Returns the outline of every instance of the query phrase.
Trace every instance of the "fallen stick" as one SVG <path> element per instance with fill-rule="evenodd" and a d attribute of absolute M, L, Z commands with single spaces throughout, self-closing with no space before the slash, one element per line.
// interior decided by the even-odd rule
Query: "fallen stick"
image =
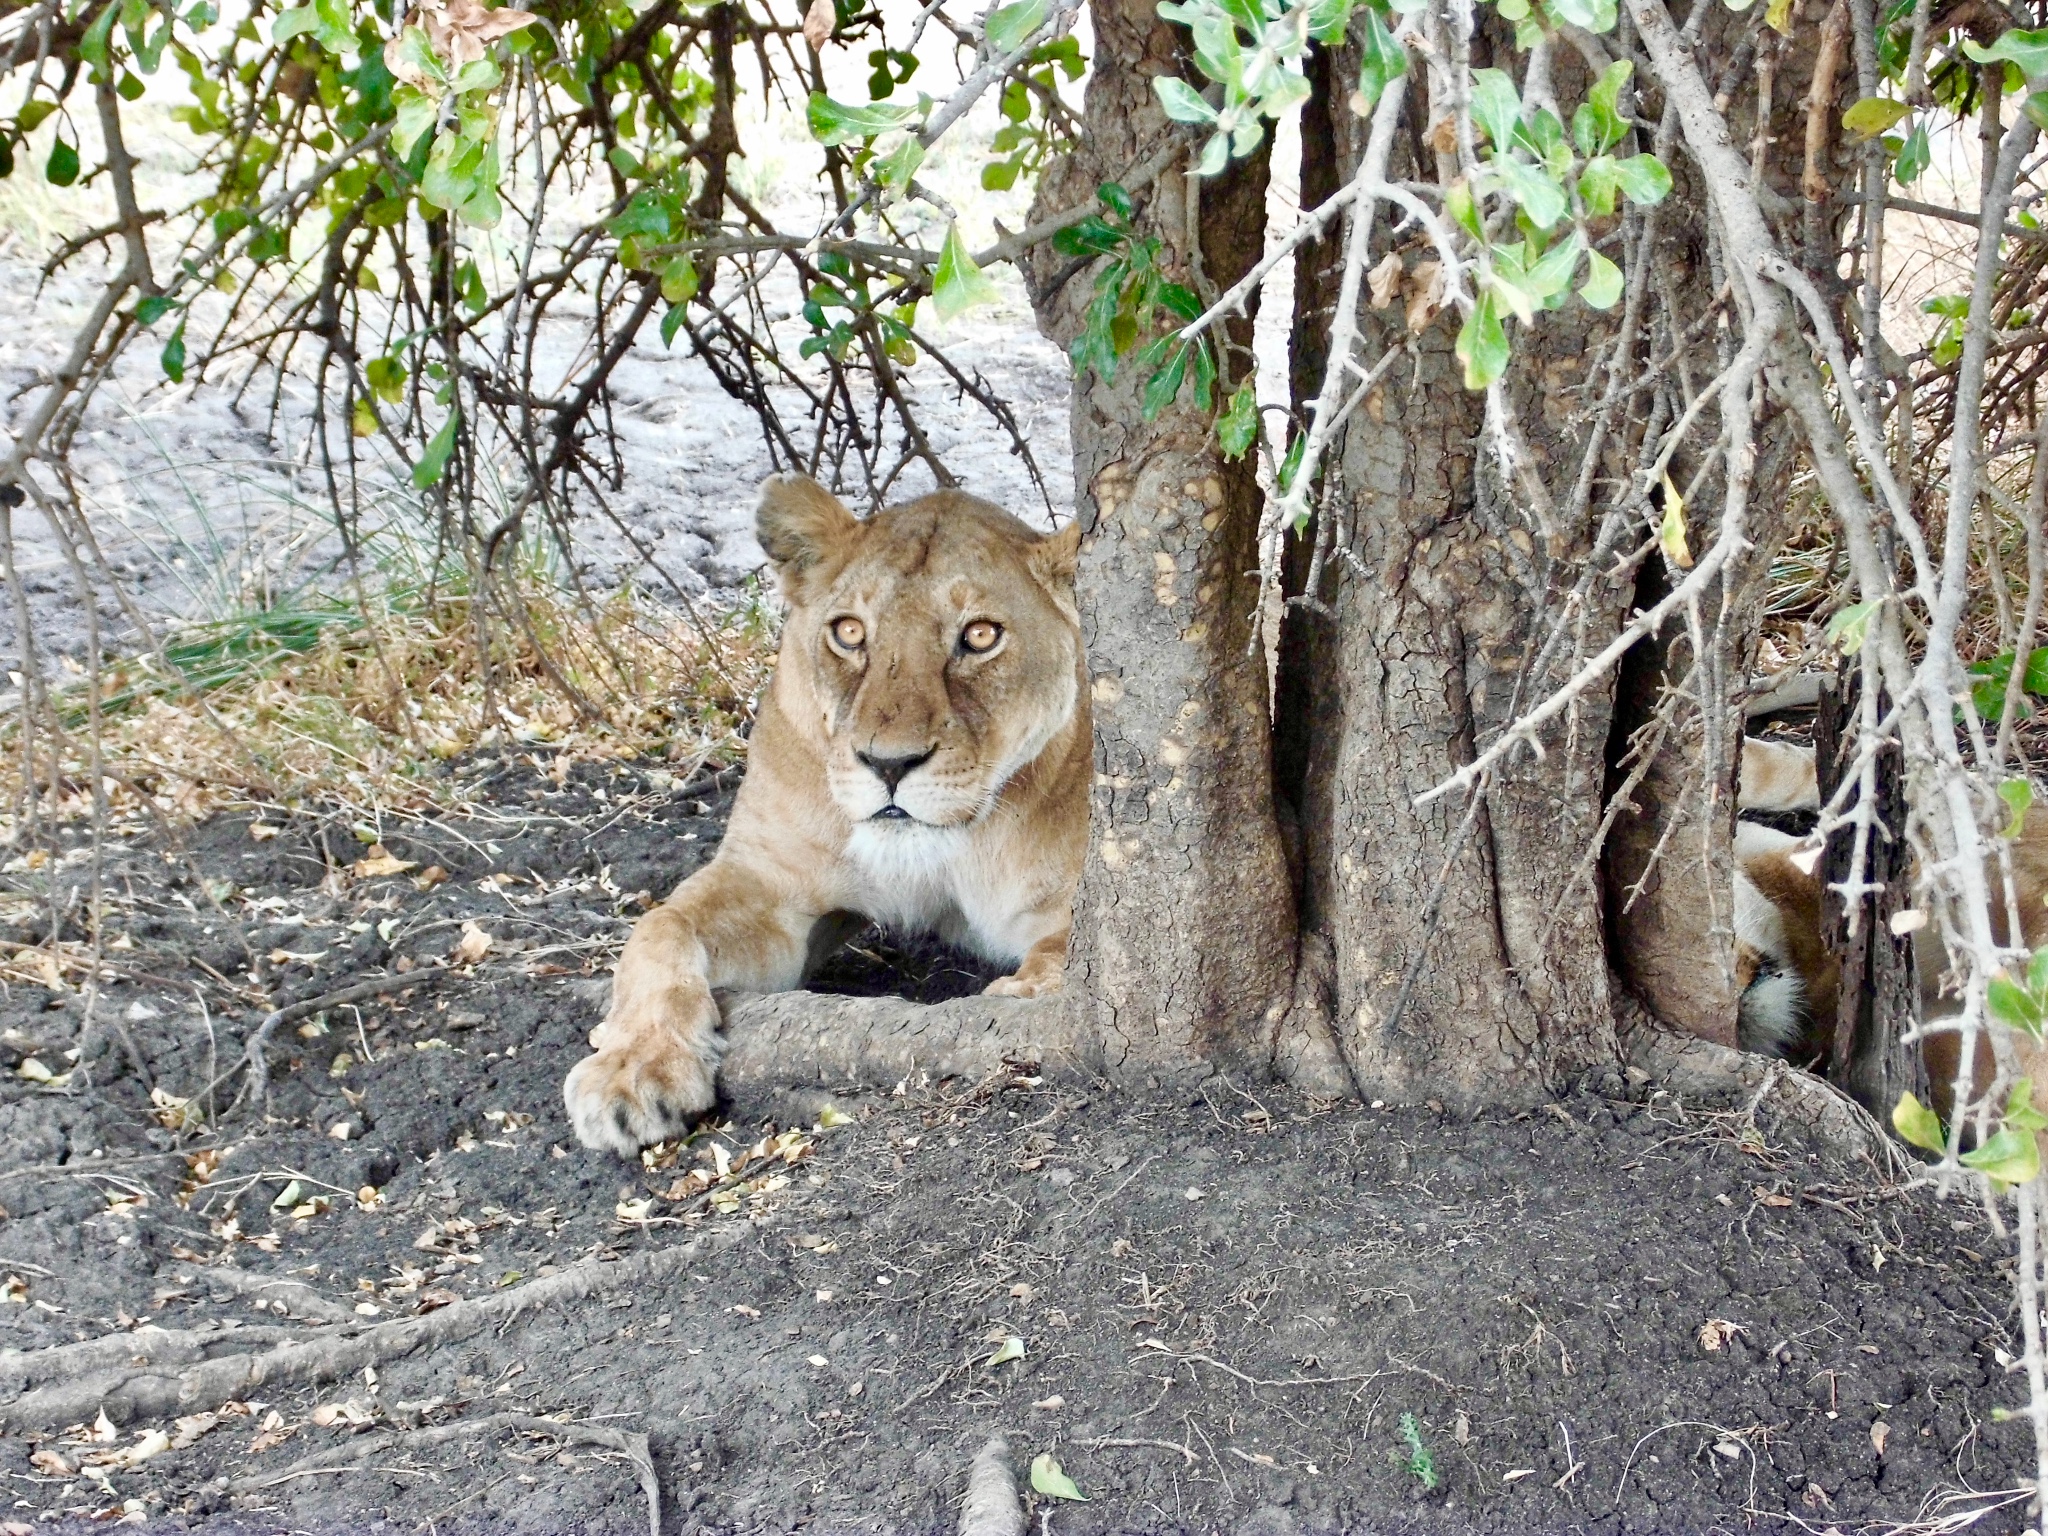
<path fill-rule="evenodd" d="M 349 1470 L 372 1456 L 395 1450 L 410 1452 L 457 1440 L 471 1442 L 505 1429 L 524 1430 L 576 1442 L 600 1445 L 624 1453 L 634 1464 L 639 1483 L 648 1501 L 650 1536 L 661 1536 L 660 1490 L 647 1435 L 521 1413 L 503 1412 L 475 1421 L 458 1421 L 409 1432 L 371 1434 L 341 1447 L 307 1457 L 273 1474 L 234 1480 L 227 1485 L 233 1493 L 253 1493 L 311 1473 Z"/>
<path fill-rule="evenodd" d="M 241 1059 L 194 1098 L 203 1098 L 236 1070 L 244 1065 L 249 1069 L 242 1093 L 255 1086 L 259 1107 L 267 1113 L 269 1086 L 266 1046 L 277 1028 L 324 1010 L 414 986 L 432 984 L 450 973 L 453 967 L 437 965 L 367 980 L 306 1000 L 279 1008 L 266 1015 L 246 1044 Z"/>
<path fill-rule="evenodd" d="M 420 1350 L 464 1339 L 537 1308 L 578 1300 L 597 1292 L 650 1284 L 682 1270 L 753 1232 L 753 1223 L 740 1223 L 701 1235 L 688 1243 L 612 1262 L 587 1261 L 496 1295 L 454 1303 L 423 1315 L 352 1331 L 337 1327 L 257 1353 L 241 1353 L 205 1360 L 175 1374 L 144 1367 L 104 1370 L 32 1391 L 0 1407 L 0 1434 L 92 1421 L 102 1409 L 116 1423 L 209 1411 L 268 1386 L 337 1379 Z M 33 1374 L 46 1351 L 20 1357 L 22 1368 Z"/>

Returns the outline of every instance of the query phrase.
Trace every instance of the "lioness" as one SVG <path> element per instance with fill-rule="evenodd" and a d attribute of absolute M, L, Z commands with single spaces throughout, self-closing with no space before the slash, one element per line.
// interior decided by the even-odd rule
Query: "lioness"
<path fill-rule="evenodd" d="M 563 1091 L 582 1143 L 627 1154 L 682 1130 L 713 1102 L 722 1041 L 714 989 L 790 990 L 846 931 L 845 913 L 908 929 L 930 931 L 1016 970 L 986 991 L 1028 997 L 1059 988 L 1086 839 L 1092 733 L 1074 582 L 1079 526 L 1043 538 L 994 505 L 947 490 L 859 519 L 812 479 L 789 474 L 763 484 L 756 525 L 788 609 L 776 669 L 751 738 L 748 770 L 717 856 L 636 925 L 617 968 L 609 1011 Z"/>

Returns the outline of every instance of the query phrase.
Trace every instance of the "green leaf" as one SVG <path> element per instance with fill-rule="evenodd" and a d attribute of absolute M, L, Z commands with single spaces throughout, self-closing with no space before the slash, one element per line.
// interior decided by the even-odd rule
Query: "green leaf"
<path fill-rule="evenodd" d="M 670 258 L 663 268 L 660 283 L 662 298 L 672 306 L 685 304 L 698 291 L 699 277 L 689 253 L 683 253 Z"/>
<path fill-rule="evenodd" d="M 1536 229 L 1547 231 L 1554 227 L 1569 209 L 1566 193 L 1545 170 L 1517 159 L 1498 154 L 1489 164 Z"/>
<path fill-rule="evenodd" d="M 140 325 L 148 326 L 177 307 L 173 299 L 160 295 L 148 295 L 138 301 L 135 311 L 135 318 Z"/>
<path fill-rule="evenodd" d="M 1305 456 L 1307 437 L 1305 433 L 1295 434 L 1283 458 L 1276 475 L 1276 486 L 1283 496 L 1289 493 Z M 1305 523 L 1308 513 L 1305 507 L 1296 526 Z"/>
<path fill-rule="evenodd" d="M 2017 839 L 2021 834 L 2025 817 L 2033 802 L 2033 790 L 2030 782 L 2023 779 L 2006 780 L 1998 786 L 1998 794 L 2008 808 L 2009 820 L 1999 835 L 2008 839 Z"/>
<path fill-rule="evenodd" d="M 1118 183 L 1109 182 L 1098 185 L 1098 200 L 1115 215 L 1127 223 L 1134 218 L 1134 204 L 1127 190 Z"/>
<path fill-rule="evenodd" d="M 1465 386 L 1471 390 L 1483 390 L 1498 380 L 1504 372 L 1510 356 L 1510 347 L 1494 291 L 1490 288 L 1481 292 L 1457 339 L 1454 352 L 1463 365 Z"/>
<path fill-rule="evenodd" d="M 1143 420 L 1152 421 L 1172 404 L 1179 394 L 1184 380 L 1188 362 L 1188 347 L 1184 345 L 1175 350 L 1169 361 L 1148 379 L 1142 398 Z"/>
<path fill-rule="evenodd" d="M 817 142 L 828 147 L 868 138 L 890 130 L 903 127 L 919 118 L 920 112 L 917 107 L 876 104 L 856 107 L 836 102 L 822 92 L 813 92 L 808 101 L 807 121 L 811 134 Z"/>
<path fill-rule="evenodd" d="M 1360 38 L 1361 52 L 1359 90 L 1368 108 L 1376 106 L 1387 85 L 1405 75 L 1409 62 L 1405 49 L 1387 28 L 1375 8 L 1367 6 Z"/>
<path fill-rule="evenodd" d="M 686 305 L 676 304 L 666 312 L 661 322 L 660 331 L 665 347 L 672 346 L 675 335 L 680 331 L 686 319 L 687 311 Z"/>
<path fill-rule="evenodd" d="M 372 437 L 378 431 L 380 423 L 372 401 L 368 397 L 358 396 L 353 403 L 351 411 L 351 431 L 353 436 L 360 438 Z"/>
<path fill-rule="evenodd" d="M 1076 1485 L 1064 1472 L 1050 1453 L 1042 1453 L 1033 1460 L 1030 1469 L 1030 1480 L 1033 1490 L 1046 1497 L 1072 1501 L 1086 1501 Z"/>
<path fill-rule="evenodd" d="M 1987 49 L 1967 39 L 1963 42 L 1963 51 L 1978 63 L 2002 61 L 2014 64 L 2028 77 L 2037 78 L 2048 74 L 2048 29 L 2030 31 L 2013 28 L 2004 33 Z"/>
<path fill-rule="evenodd" d="M 878 184 L 900 195 L 906 194 L 913 179 L 925 160 L 926 150 L 914 136 L 905 135 L 888 154 L 874 159 L 869 168 L 869 173 Z"/>
<path fill-rule="evenodd" d="M 2048 995 L 2048 946 L 2034 952 L 2028 968 L 2026 982 L 2028 990 L 2036 996 Z"/>
<path fill-rule="evenodd" d="M 1645 152 L 1615 162 L 1620 187 L 1629 200 L 1640 205 L 1651 205 L 1661 202 L 1672 190 L 1672 179 L 1668 170 L 1655 155 Z"/>
<path fill-rule="evenodd" d="M 1892 1123 L 1895 1130 L 1908 1143 L 1938 1155 L 1945 1150 L 1945 1136 L 1939 1119 L 1932 1110 L 1921 1103 L 1911 1092 L 1903 1093 L 1892 1113 Z"/>
<path fill-rule="evenodd" d="M 1848 657 L 1859 653 L 1865 641 L 1869 624 L 1880 605 L 1880 600 L 1869 600 L 1854 604 L 1837 612 L 1830 620 L 1825 631 L 1825 638 Z"/>
<path fill-rule="evenodd" d="M 1470 105 L 1471 119 L 1481 128 L 1498 154 L 1505 157 L 1513 142 L 1521 111 L 1519 96 L 1510 78 L 1499 69 L 1481 69 L 1473 72 Z"/>
<path fill-rule="evenodd" d="M 2004 1125 L 2016 1131 L 2030 1133 L 2048 1129 L 2048 1118 L 2035 1108 L 2033 1102 L 2033 1085 L 2030 1077 L 2021 1077 L 2013 1085 L 2009 1093 L 2003 1116 Z"/>
<path fill-rule="evenodd" d="M 2039 1040 L 2043 1032 L 2043 1011 L 2041 999 L 2032 992 L 2003 977 L 1995 977 L 1987 986 L 1987 1005 L 1994 1021 Z"/>
<path fill-rule="evenodd" d="M 1574 231 L 1568 239 L 1561 240 L 1523 273 L 1519 285 L 1524 293 L 1540 307 L 1567 290 L 1577 266 L 1582 244 L 1579 236 Z"/>
<path fill-rule="evenodd" d="M 1842 113 L 1842 125 L 1849 132 L 1865 140 L 1877 138 L 1888 131 L 1913 111 L 1909 103 L 1877 97 L 1869 97 L 1858 101 Z"/>
<path fill-rule="evenodd" d="M 1961 1156 L 1963 1164 L 2003 1184 L 2016 1185 L 2031 1181 L 2039 1172 L 2038 1146 L 2033 1136 L 2010 1128 L 2001 1128 L 1980 1147 Z"/>
<path fill-rule="evenodd" d="M 1168 117 L 1174 121 L 1191 124 L 1207 124 L 1215 121 L 1218 115 L 1216 110 L 1187 82 L 1175 76 L 1161 75 L 1153 78 L 1154 89 Z"/>
<path fill-rule="evenodd" d="M 1251 447 L 1257 438 L 1259 419 L 1254 379 L 1247 377 L 1233 393 L 1228 405 L 1217 421 L 1217 437 L 1225 458 L 1233 461 L 1242 457 Z"/>
<path fill-rule="evenodd" d="M 394 91 L 395 115 L 391 136 L 394 151 L 401 160 L 408 160 L 421 137 L 434 127 L 440 111 L 440 101 L 407 85 L 402 85 Z"/>
<path fill-rule="evenodd" d="M 941 320 L 948 322 L 971 307 L 994 301 L 1000 296 L 996 286 L 975 264 L 963 241 L 956 224 L 949 227 L 933 279 L 932 295 L 934 306 Z"/>
<path fill-rule="evenodd" d="M 272 39 L 274 43 L 283 44 L 300 35 L 314 31 L 319 25 L 319 19 L 312 6 L 308 4 L 285 10 L 279 13 L 272 27 Z"/>
<path fill-rule="evenodd" d="M 1578 190 L 1588 210 L 1597 217 L 1607 217 L 1613 214 L 1621 187 L 1620 163 L 1607 154 L 1599 154 L 1590 159 L 1579 173 Z"/>
<path fill-rule="evenodd" d="M 120 8 L 119 4 L 110 1 L 81 38 L 78 47 L 79 55 L 100 70 L 107 68 L 111 31 Z"/>
<path fill-rule="evenodd" d="M 174 383 L 183 383 L 186 363 L 185 325 L 182 319 L 161 351 L 160 363 L 163 373 Z"/>
<path fill-rule="evenodd" d="M 1766 13 L 1766 25 L 1782 35 L 1789 36 L 1791 29 L 1791 0 L 1769 0 Z"/>
<path fill-rule="evenodd" d="M 1662 513 L 1659 529 L 1659 541 L 1666 558 L 1678 569 L 1690 569 L 1695 562 L 1688 546 L 1684 499 L 1667 472 L 1661 479 Z"/>
<path fill-rule="evenodd" d="M 622 210 L 606 223 L 607 232 L 620 240 L 634 235 L 648 237 L 656 241 L 666 241 L 677 233 L 668 200 L 654 190 L 644 189 L 632 196 Z"/>
<path fill-rule="evenodd" d="M 1625 59 L 1608 66 L 1589 92 L 1585 106 L 1591 109 L 1593 134 L 1590 144 L 1581 142 L 1582 151 L 1589 154 L 1610 149 L 1629 133 L 1629 123 L 1620 112 L 1620 93 L 1632 77 L 1632 64 Z M 1576 132 L 1579 121 L 1575 113 L 1574 126 Z"/>
<path fill-rule="evenodd" d="M 1597 310 L 1609 310 L 1623 294 L 1624 280 L 1622 270 L 1608 258 L 1596 250 L 1589 250 L 1587 254 L 1588 264 L 1588 278 L 1579 293 L 1589 306 Z"/>
<path fill-rule="evenodd" d="M 1605 34 L 1615 26 L 1617 19 L 1616 0 L 1550 0 L 1549 10 L 1561 21 L 1597 34 Z"/>
<path fill-rule="evenodd" d="M 79 156 L 76 148 L 60 137 L 53 142 L 46 164 L 45 174 L 49 184 L 61 187 L 68 187 L 76 181 L 80 170 Z"/>
<path fill-rule="evenodd" d="M 1045 21 L 1047 10 L 1046 0 L 1017 0 L 1017 2 L 991 10 L 984 21 L 985 36 L 992 55 L 1001 58 L 1014 54 L 1024 47 Z"/>
<path fill-rule="evenodd" d="M 1341 45 L 1345 40 L 1349 19 L 1357 0 L 1311 0 L 1309 7 L 1309 36 L 1317 42 L 1327 45 Z"/>
<path fill-rule="evenodd" d="M 4 180 L 12 175 L 15 165 L 12 141 L 3 134 L 0 134 L 0 180 Z"/>
<path fill-rule="evenodd" d="M 418 489 L 429 489 L 439 481 L 454 450 L 461 421 L 460 408 L 450 411 L 443 426 L 428 443 L 421 458 L 412 471 L 412 481 Z"/>
<path fill-rule="evenodd" d="M 2039 91 L 2029 94 L 2022 104 L 2022 112 L 2039 128 L 2048 132 L 2048 91 Z"/>
<path fill-rule="evenodd" d="M 1911 185 L 1928 167 L 1931 161 L 1931 147 L 1928 131 L 1924 123 L 1919 123 L 1908 134 L 1898 153 L 1894 167 L 1894 177 L 1900 185 Z"/>

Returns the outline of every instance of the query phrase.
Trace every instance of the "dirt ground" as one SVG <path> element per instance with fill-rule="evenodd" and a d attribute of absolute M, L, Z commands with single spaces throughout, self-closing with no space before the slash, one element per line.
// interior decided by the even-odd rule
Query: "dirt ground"
<path fill-rule="evenodd" d="M 1977 1531 L 2021 1531 L 2032 1444 L 2022 1422 L 2004 1245 L 1982 1209 L 1826 1161 L 1773 1126 L 1612 1075 L 1537 1113 L 1459 1118 L 1427 1106 L 1363 1109 L 1215 1079 L 1192 1092 L 1126 1092 L 1026 1064 L 987 1083 L 918 1081 L 733 1105 L 719 1124 L 634 1166 L 577 1147 L 559 1101 L 631 916 L 713 850 L 731 788 L 613 764 L 546 773 L 547 758 L 465 763 L 472 805 L 462 815 L 374 828 L 391 874 L 344 820 L 219 816 L 172 846 L 146 827 L 109 847 L 107 969 L 88 1031 L 81 970 L 7 985 L 0 1000 L 0 1420 L 0 1531 L 82 1529 L 116 1519 L 167 1531 L 643 1532 L 649 1508 L 634 1459 L 644 1434 L 666 1532 L 950 1530 L 974 1451 L 1001 1432 L 1018 1470 L 1050 1453 L 1086 1501 L 1034 1499 L 1042 1532 L 1866 1531 L 1978 1510 Z M 117 1374 L 178 1345 L 173 1371 L 290 1344 L 372 1351 L 375 1363 L 320 1382 L 280 1376 L 180 1405 L 115 1382 L 64 1423 L 24 1423 L 89 1366 Z M 90 861 L 73 838 L 56 858 L 6 869 L 10 975 L 32 975 L 56 909 L 74 946 Z M 872 991 L 902 969 L 927 999 L 975 990 L 985 976 L 954 956 L 865 945 L 834 965 L 829 985 Z M 417 983 L 276 1026 L 267 1119 L 238 1061 L 264 1011 L 402 969 Z M 647 1279 L 524 1307 L 520 1288 L 566 1284 L 609 1258 Z M 399 1354 L 393 1324 L 478 1317 L 503 1312 Z M 134 1331 L 88 1360 L 33 1352 Z"/>

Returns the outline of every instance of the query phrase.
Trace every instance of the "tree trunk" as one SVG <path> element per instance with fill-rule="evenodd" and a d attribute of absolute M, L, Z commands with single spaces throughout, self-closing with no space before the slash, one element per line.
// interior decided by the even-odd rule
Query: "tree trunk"
<path fill-rule="evenodd" d="M 1584 857 L 1599 819 L 1609 690 L 1597 686 L 1545 740 L 1545 757 L 1514 766 L 1477 804 L 1455 795 L 1418 806 L 1416 797 L 1453 774 L 1569 671 L 1573 652 L 1525 676 L 1545 615 L 1589 549 L 1584 529 L 1547 527 L 1500 478 L 1497 459 L 1482 438 L 1484 398 L 1463 388 L 1451 314 L 1411 336 L 1399 305 L 1366 314 L 1370 352 L 1405 342 L 1409 352 L 1351 418 L 1329 471 L 1337 480 L 1317 515 L 1335 518 L 1318 604 L 1289 610 L 1282 664 L 1283 791 L 1297 795 L 1303 832 L 1303 917 L 1333 957 L 1333 1017 L 1360 1084 L 1376 1096 L 1486 1102 L 1526 1100 L 1591 1066 L 1619 1060 L 1597 883 Z M 1577 307 L 1519 332 L 1508 391 L 1543 469 L 1568 476 L 1579 447 L 1564 391 L 1580 389 L 1612 321 Z M 1352 174 L 1367 125 L 1343 107 L 1347 91 L 1326 79 L 1304 114 L 1303 207 L 1313 206 Z M 1297 398 L 1314 390 L 1322 374 L 1343 235 L 1334 227 L 1299 270 L 1295 343 Z M 1602 641 L 1613 633 L 1626 596 L 1596 584 L 1583 626 Z M 1411 76 L 1407 144 L 1420 146 L 1421 83 Z M 1353 79 L 1358 65 L 1347 49 L 1327 60 L 1334 82 Z M 1397 148 L 1389 179 L 1418 175 L 1412 152 Z M 1410 241 L 1410 279 L 1426 253 Z"/>
<path fill-rule="evenodd" d="M 1068 1006 L 1094 1025 L 1110 1069 L 1149 1074 L 1218 1060 L 1251 1064 L 1267 1058 L 1292 978 L 1295 913 L 1272 798 L 1265 669 L 1252 642 L 1259 493 L 1250 457 L 1232 465 L 1219 456 L 1210 415 L 1184 398 L 1148 424 L 1141 413 L 1143 373 L 1125 365 L 1110 384 L 1092 374 L 1075 382 L 1072 432 L 1083 543 L 1077 582 L 1091 669 L 1096 749 L 1090 849 L 1078 896 L 1066 987 Z M 1042 179 L 1038 211 L 1085 203 L 1102 183 L 1123 180 L 1176 133 L 1157 104 L 1152 77 L 1181 72 L 1187 34 L 1157 17 L 1153 0 L 1098 0 L 1091 8 L 1095 46 L 1079 149 Z M 1267 161 L 1263 151 L 1194 190 L 1176 165 L 1139 194 L 1138 226 L 1161 241 L 1168 274 L 1207 295 L 1241 275 L 1261 254 Z M 1093 271 L 1044 253 L 1031 276 L 1042 330 L 1063 344 L 1075 338 L 1092 291 Z M 1232 382 L 1248 368 L 1249 320 L 1235 324 Z"/>

